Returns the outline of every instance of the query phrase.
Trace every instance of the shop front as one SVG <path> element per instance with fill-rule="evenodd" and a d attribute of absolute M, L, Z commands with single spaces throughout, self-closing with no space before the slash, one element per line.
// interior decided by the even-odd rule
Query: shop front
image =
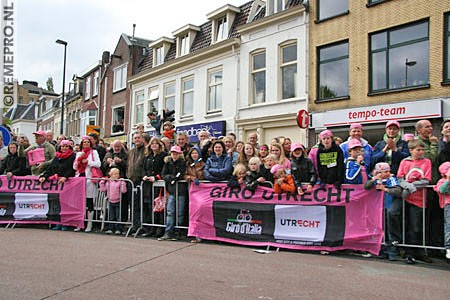
<path fill-rule="evenodd" d="M 330 129 L 335 135 L 340 137 L 345 141 L 348 137 L 349 126 L 353 123 L 359 123 L 363 125 L 363 137 L 368 140 L 370 145 L 375 145 L 377 141 L 381 140 L 385 131 L 385 125 L 387 121 L 394 120 L 398 121 L 401 125 L 400 132 L 402 135 L 406 133 L 415 133 L 415 125 L 418 120 L 427 119 L 432 122 L 434 130 L 434 134 L 439 136 L 439 130 L 440 124 L 446 114 L 443 108 L 447 109 L 447 99 L 438 98 L 426 100 L 379 105 L 338 110 L 315 113 L 311 113 L 311 121 L 309 146 L 315 145 L 317 139 L 317 135 L 324 129 Z"/>

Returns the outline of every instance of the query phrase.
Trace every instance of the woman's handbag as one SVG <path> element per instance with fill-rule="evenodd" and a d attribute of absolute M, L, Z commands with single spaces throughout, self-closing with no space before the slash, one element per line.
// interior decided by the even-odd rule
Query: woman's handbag
<path fill-rule="evenodd" d="M 152 201 L 154 201 L 153 212 L 163 212 L 165 208 L 165 200 L 166 200 L 164 196 L 163 197 L 162 189 L 161 189 L 158 196 Z"/>

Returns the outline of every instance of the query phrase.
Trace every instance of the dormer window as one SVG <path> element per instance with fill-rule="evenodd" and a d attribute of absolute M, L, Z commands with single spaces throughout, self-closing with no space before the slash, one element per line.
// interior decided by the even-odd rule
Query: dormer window
<path fill-rule="evenodd" d="M 266 15 L 272 15 L 279 12 L 283 11 L 285 8 L 287 0 L 268 0 L 267 2 Z"/>
<path fill-rule="evenodd" d="M 154 57 L 155 62 L 155 66 L 162 64 L 164 61 L 163 47 L 162 46 L 160 47 L 155 49 L 155 59 Z"/>
<path fill-rule="evenodd" d="M 174 41 L 172 39 L 165 37 L 161 37 L 161 38 L 149 44 L 149 47 L 153 49 L 153 67 L 159 66 L 160 65 L 164 63 L 165 56 L 166 56 L 169 50 L 171 45 Z"/>
<path fill-rule="evenodd" d="M 173 32 L 172 33 L 176 38 L 177 43 L 177 47 L 176 56 L 179 57 L 184 55 L 189 54 L 192 43 L 195 39 L 196 33 L 200 31 L 200 27 L 190 24 L 188 24 L 184 26 Z"/>
<path fill-rule="evenodd" d="M 211 35 L 212 39 L 211 44 L 227 39 L 231 29 L 231 27 L 234 21 L 236 14 L 240 12 L 240 8 L 236 7 L 232 5 L 225 5 L 207 15 L 207 19 L 211 20 L 211 25 L 212 33 Z"/>
<path fill-rule="evenodd" d="M 226 39 L 228 36 L 228 31 L 227 18 L 226 16 L 222 18 L 217 20 L 217 31 L 216 29 L 217 34 L 215 38 L 215 41 L 220 41 Z"/>

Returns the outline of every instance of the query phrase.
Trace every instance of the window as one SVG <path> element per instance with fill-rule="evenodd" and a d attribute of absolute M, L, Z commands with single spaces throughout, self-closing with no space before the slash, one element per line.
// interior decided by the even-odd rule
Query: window
<path fill-rule="evenodd" d="M 227 38 L 228 36 L 228 29 L 227 18 L 226 16 L 222 18 L 217 20 L 217 30 L 216 41 L 219 41 Z"/>
<path fill-rule="evenodd" d="M 149 93 L 148 108 L 148 112 L 146 113 L 152 112 L 156 114 L 157 114 L 158 110 L 159 103 L 159 87 L 152 87 L 154 88 L 149 88 Z"/>
<path fill-rule="evenodd" d="M 189 40 L 189 36 L 187 33 L 187 35 L 180 37 L 180 46 L 179 55 L 181 56 L 189 53 L 189 45 L 190 47 Z"/>
<path fill-rule="evenodd" d="M 124 112 L 125 108 L 124 106 L 120 106 L 112 109 L 112 128 L 111 132 L 114 134 L 115 133 L 119 133 L 124 132 Z"/>
<path fill-rule="evenodd" d="M 155 66 L 162 64 L 164 62 L 163 47 L 160 47 L 155 49 Z"/>
<path fill-rule="evenodd" d="M 97 71 L 94 73 L 93 90 L 93 96 L 96 96 L 98 93 L 99 77 L 99 71 Z"/>
<path fill-rule="evenodd" d="M 123 65 L 118 67 L 114 69 L 114 87 L 113 92 L 119 91 L 120 90 L 126 88 L 127 72 L 127 65 L 125 64 Z"/>
<path fill-rule="evenodd" d="M 188 78 L 182 80 L 182 116 L 192 116 L 193 112 L 194 92 L 194 78 Z"/>
<path fill-rule="evenodd" d="M 266 52 L 260 52 L 252 55 L 252 90 L 253 102 L 254 104 L 259 103 L 265 103 L 266 85 Z"/>
<path fill-rule="evenodd" d="M 144 109 L 144 92 L 142 91 L 138 91 L 137 93 L 136 91 L 136 96 L 135 100 L 136 104 L 135 117 L 135 124 L 142 123 L 143 123 Z"/>
<path fill-rule="evenodd" d="M 283 11 L 285 7 L 286 0 L 268 0 L 267 3 L 267 13 L 265 14 L 270 15 Z"/>
<path fill-rule="evenodd" d="M 349 93 L 349 60 L 348 41 L 318 48 L 318 100 L 329 99 L 344 97 L 348 97 Z"/>
<path fill-rule="evenodd" d="M 370 91 L 375 92 L 399 89 L 409 87 L 425 85 L 429 83 L 429 30 L 428 21 L 412 24 L 410 25 L 387 30 L 382 32 L 375 33 L 370 36 Z"/>
<path fill-rule="evenodd" d="M 169 110 L 175 110 L 175 83 L 170 83 L 166 85 L 165 84 L 164 97 L 164 103 L 165 107 L 163 108 L 167 108 Z"/>
<path fill-rule="evenodd" d="M 450 13 L 449 13 L 445 15 L 445 21 L 444 42 L 444 56 L 445 54 L 444 61 L 444 81 L 450 81 Z"/>
<path fill-rule="evenodd" d="M 282 94 L 282 99 L 296 98 L 297 94 L 297 43 L 291 44 L 281 47 L 281 72 Z"/>
<path fill-rule="evenodd" d="M 86 132 L 86 126 L 89 125 L 95 125 L 96 123 L 96 110 L 89 110 L 85 112 L 81 112 L 80 119 L 80 127 L 81 135 L 84 135 Z"/>
<path fill-rule="evenodd" d="M 85 100 L 89 99 L 90 98 L 91 84 L 91 78 L 89 75 L 86 79 L 85 86 Z"/>
<path fill-rule="evenodd" d="M 320 0 L 316 3 L 318 3 L 318 20 L 322 20 L 330 18 L 344 14 L 348 12 L 349 7 L 348 2 L 349 4 L 349 0 Z"/>
<path fill-rule="evenodd" d="M 217 69 L 209 71 L 208 76 L 209 99 L 208 102 L 208 111 L 217 111 L 222 109 L 222 87 L 223 73 L 222 69 Z"/>

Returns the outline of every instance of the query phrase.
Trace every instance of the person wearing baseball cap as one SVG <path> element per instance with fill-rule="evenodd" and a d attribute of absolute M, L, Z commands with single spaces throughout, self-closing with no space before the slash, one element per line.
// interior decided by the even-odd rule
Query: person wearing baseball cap
<path fill-rule="evenodd" d="M 32 151 L 43 151 L 37 149 L 43 149 L 44 155 L 44 161 L 37 162 L 31 166 L 31 171 L 32 175 L 37 176 L 46 171 L 50 165 L 55 156 L 56 151 L 54 146 L 46 141 L 46 132 L 43 130 L 39 130 L 33 133 L 35 137 L 35 142 L 27 148 L 25 149 L 23 145 L 19 145 L 18 155 L 21 157 L 28 157 L 28 153 Z"/>
<path fill-rule="evenodd" d="M 382 162 L 388 163 L 391 168 L 391 172 L 396 176 L 401 160 L 402 160 L 410 155 L 407 142 L 403 140 L 400 134 L 400 125 L 398 121 L 394 120 L 391 120 L 386 123 L 385 129 L 385 133 L 382 140 L 377 142 L 374 148 L 372 158 L 372 165 Z"/>
<path fill-rule="evenodd" d="M 361 142 L 357 139 L 351 139 L 348 144 L 349 157 L 347 159 L 345 163 L 346 168 L 345 175 L 344 183 L 349 184 L 361 184 L 367 182 L 367 173 L 365 169 L 364 162 L 364 158 L 361 150 L 362 146 Z"/>
<path fill-rule="evenodd" d="M 175 223 L 182 225 L 184 222 L 185 198 L 186 190 L 186 186 L 180 183 L 177 190 L 177 182 L 183 179 L 186 171 L 186 163 L 184 159 L 183 152 L 178 145 L 173 145 L 170 150 L 170 156 L 164 157 L 164 164 L 161 175 L 163 180 L 166 182 L 166 188 L 169 195 L 168 197 L 166 209 L 167 213 L 165 234 L 157 240 L 162 241 L 166 240 L 171 241 L 176 240 L 174 233 L 174 229 Z M 178 193 L 177 201 L 175 197 L 177 191 Z"/>
<path fill-rule="evenodd" d="M 307 191 L 311 191 L 317 179 L 316 173 L 312 162 L 306 155 L 305 147 L 300 143 L 293 143 L 290 148 L 291 156 L 291 173 L 293 177 L 296 188 L 299 195 L 303 195 L 304 193 L 302 183 L 308 183 L 307 187 Z"/>
<path fill-rule="evenodd" d="M 350 125 L 349 134 L 349 138 L 344 142 L 340 144 L 340 146 L 342 150 L 344 155 L 344 159 L 347 159 L 349 157 L 349 153 L 348 144 L 351 139 L 356 139 L 360 141 L 362 145 L 362 149 L 364 158 L 364 162 L 366 169 L 367 173 L 369 173 L 370 172 L 372 168 L 371 159 L 373 152 L 372 147 L 362 136 L 363 132 L 363 128 L 361 124 L 359 123 L 353 123 Z"/>

